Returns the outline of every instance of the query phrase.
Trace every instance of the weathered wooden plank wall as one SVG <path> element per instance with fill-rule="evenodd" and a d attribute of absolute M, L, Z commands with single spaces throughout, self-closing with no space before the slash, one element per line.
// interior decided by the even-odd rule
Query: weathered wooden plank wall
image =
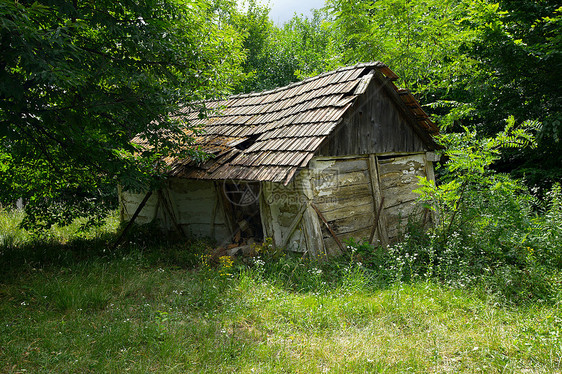
<path fill-rule="evenodd" d="M 355 158 L 314 158 L 310 164 L 310 171 L 313 190 L 313 201 L 327 221 L 333 231 L 341 241 L 350 238 L 367 238 L 373 225 L 374 217 L 374 208 L 368 162 L 368 157 L 357 157 Z M 322 236 L 327 253 L 333 255 L 341 252 L 337 243 L 327 228 L 322 225 Z"/>
<path fill-rule="evenodd" d="M 383 245 L 397 240 L 404 229 L 410 215 L 415 212 L 422 213 L 417 203 L 417 194 L 412 191 L 418 187 L 418 176 L 426 176 L 426 157 L 424 153 L 405 156 L 380 158 L 375 155 L 365 156 L 357 156 L 353 158 L 320 157 L 312 160 L 309 167 L 313 189 L 313 201 L 339 239 L 344 240 L 349 238 L 368 239 L 375 223 L 376 212 L 383 198 L 383 210 L 379 215 L 378 228 L 375 242 Z M 337 243 L 327 228 L 322 227 L 322 236 L 327 254 L 337 254 L 339 251 Z"/>
<path fill-rule="evenodd" d="M 185 234 L 201 237 L 210 237 L 221 243 L 231 240 L 231 232 L 227 225 L 223 208 L 218 199 L 218 190 L 213 181 L 201 181 L 176 178 L 172 178 L 168 183 L 167 187 L 163 189 L 161 194 L 153 194 L 136 220 L 140 223 L 147 223 L 155 219 L 159 220 L 162 227 L 169 231 L 174 231 L 176 222 Z M 134 193 L 126 191 L 121 191 L 121 200 L 123 217 L 126 221 L 130 218 L 145 195 L 145 193 Z M 168 205 L 168 209 L 163 209 L 164 199 Z"/>
<path fill-rule="evenodd" d="M 264 236 L 272 238 L 276 246 L 292 251 L 298 252 L 302 252 L 306 251 L 308 247 L 306 239 L 304 224 L 304 217 L 308 203 L 299 186 L 301 181 L 296 178 L 286 186 L 279 183 L 267 182 L 262 183 L 260 207 L 261 218 L 264 225 Z"/>
<path fill-rule="evenodd" d="M 342 241 L 349 238 L 369 239 L 378 215 L 378 225 L 375 242 L 383 245 L 397 240 L 404 230 L 409 216 L 413 213 L 423 213 L 416 203 L 417 195 L 412 191 L 418 187 L 418 175 L 433 178 L 433 167 L 425 153 L 401 156 L 364 155 L 351 157 L 317 157 L 311 160 L 309 167 L 300 171 L 291 183 L 284 187 L 281 183 L 261 182 L 260 213 L 265 237 L 272 237 L 276 245 L 291 251 L 306 252 L 312 257 L 341 254 L 339 246 L 332 233 Z M 142 224 L 157 218 L 167 230 L 174 230 L 176 221 L 184 232 L 192 235 L 214 237 L 219 243 L 229 241 L 232 234 L 220 196 L 220 183 L 174 178 L 169 181 L 168 187 L 159 194 L 154 194 L 148 201 L 138 219 Z M 120 192 L 124 220 L 130 218 L 145 194 L 140 193 Z M 332 232 L 324 225 L 311 204 L 315 206 L 328 224 Z M 384 211 L 376 215 L 382 200 Z M 163 208 L 163 198 L 168 204 L 168 211 Z"/>
<path fill-rule="evenodd" d="M 147 192 L 142 192 L 120 191 L 120 214 L 123 220 L 127 221 L 132 217 L 140 203 L 144 198 Z M 145 224 L 150 222 L 156 218 L 158 198 L 154 193 L 148 200 L 135 221 L 140 224 Z"/>
<path fill-rule="evenodd" d="M 424 152 L 427 148 L 421 139 L 411 127 L 416 125 L 404 115 L 402 108 L 389 95 L 397 95 L 383 85 L 379 80 L 374 78 L 364 94 L 360 96 L 352 107 L 348 111 L 336 129 L 315 154 L 321 156 L 367 155 L 372 154 L 399 153 L 406 154 L 411 153 Z"/>
<path fill-rule="evenodd" d="M 423 153 L 406 156 L 383 158 L 378 160 L 382 195 L 384 196 L 384 211 L 387 222 L 388 237 L 390 242 L 396 241 L 404 231 L 409 218 L 412 213 L 419 214 L 423 213 L 419 206 L 416 202 L 419 195 L 412 191 L 418 188 L 418 177 L 426 176 L 426 155 Z"/>

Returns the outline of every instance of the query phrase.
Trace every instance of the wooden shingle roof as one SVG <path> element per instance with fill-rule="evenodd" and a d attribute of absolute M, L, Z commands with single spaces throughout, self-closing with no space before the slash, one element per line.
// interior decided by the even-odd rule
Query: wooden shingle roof
<path fill-rule="evenodd" d="M 288 183 L 299 168 L 306 166 L 323 141 L 331 134 L 359 95 L 363 94 L 375 74 L 381 74 L 397 93 L 414 115 L 420 128 L 431 134 L 437 133 L 437 129 L 415 99 L 408 91 L 400 90 L 391 82 L 398 78 L 387 66 L 379 62 L 374 62 L 342 68 L 273 90 L 256 93 L 232 96 L 224 100 L 208 101 L 204 103 L 211 111 L 207 119 L 198 119 L 199 112 L 186 110 L 180 117 L 191 125 L 204 126 L 204 134 L 196 137 L 196 144 L 204 151 L 214 156 L 206 162 L 198 165 L 194 160 L 170 160 L 171 175 L 195 179 L 268 181 Z"/>

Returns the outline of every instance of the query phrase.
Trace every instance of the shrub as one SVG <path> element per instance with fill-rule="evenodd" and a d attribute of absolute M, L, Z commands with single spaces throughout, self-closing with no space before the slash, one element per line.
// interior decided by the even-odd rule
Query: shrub
<path fill-rule="evenodd" d="M 440 185 L 421 177 L 419 191 L 421 202 L 433 212 L 434 226 L 427 232 L 414 222 L 410 222 L 408 232 L 403 241 L 386 249 L 371 246 L 367 243 L 352 241 L 348 243 L 353 252 L 352 257 L 374 271 L 386 282 L 403 282 L 419 279 L 433 279 L 454 287 L 479 286 L 489 293 L 511 302 L 523 302 L 530 299 L 550 299 L 556 296 L 559 273 L 562 266 L 562 193 L 559 185 L 554 186 L 542 212 L 534 208 L 541 204 L 521 182 L 501 173 L 494 172 L 491 167 L 492 163 L 499 158 L 501 147 L 517 147 L 532 144 L 532 137 L 524 130 L 515 128 L 511 118 L 505 131 L 494 138 L 478 139 L 475 133 L 467 130 L 463 133 L 446 135 L 441 138 L 446 147 L 444 153 L 447 160 L 443 167 L 438 171 L 441 175 Z"/>
<path fill-rule="evenodd" d="M 417 253 L 416 264 L 412 266 L 417 272 L 453 285 L 482 284 L 489 292 L 501 295 L 509 300 L 518 302 L 530 298 L 546 299 L 552 296 L 554 289 L 550 275 L 560 264 L 560 220 L 560 186 L 555 186 L 550 195 L 547 213 L 541 216 L 533 208 L 538 202 L 521 182 L 492 170 L 491 165 L 499 158 L 501 148 L 532 145 L 533 139 L 524 129 L 516 129 L 511 118 L 505 130 L 494 138 L 478 139 L 475 133 L 467 130 L 461 134 L 453 134 L 441 137 L 446 147 L 445 155 L 448 160 L 443 167 L 441 186 L 421 177 L 420 200 L 435 213 L 435 227 L 428 233 L 409 237 L 401 246 Z"/>

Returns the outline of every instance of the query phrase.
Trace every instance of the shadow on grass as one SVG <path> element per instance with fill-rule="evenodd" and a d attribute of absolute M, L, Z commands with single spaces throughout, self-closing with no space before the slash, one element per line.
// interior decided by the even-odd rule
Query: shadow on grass
<path fill-rule="evenodd" d="M 31 236 L 21 245 L 0 245 L 0 282 L 7 282 L 33 269 L 66 268 L 97 261 L 109 262 L 115 259 L 133 256 L 141 261 L 144 266 L 168 266 L 184 268 L 193 268 L 200 262 L 201 253 L 208 251 L 209 243 L 201 240 L 179 238 L 164 234 L 155 225 L 145 225 L 133 226 L 119 246 L 114 245 L 121 231 L 101 233 L 92 238 L 85 238 L 77 236 L 63 242 L 56 238 L 49 237 Z"/>

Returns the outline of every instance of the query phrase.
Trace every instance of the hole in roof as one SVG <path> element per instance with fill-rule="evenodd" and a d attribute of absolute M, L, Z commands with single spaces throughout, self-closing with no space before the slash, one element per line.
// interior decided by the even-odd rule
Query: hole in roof
<path fill-rule="evenodd" d="M 365 76 L 370 74 L 370 73 L 374 71 L 374 69 L 370 67 L 366 68 L 358 75 L 358 78 L 361 78 Z"/>
<path fill-rule="evenodd" d="M 357 88 L 361 83 L 361 78 L 372 73 L 375 70 L 369 67 L 368 68 L 364 68 L 363 70 L 358 76 L 355 80 L 356 84 L 354 84 L 350 90 L 342 94 L 341 99 L 351 96 L 355 96 L 355 92 Z"/>
<path fill-rule="evenodd" d="M 242 142 L 236 145 L 235 146 L 236 149 L 244 151 L 245 150 L 252 146 L 255 143 L 259 136 L 259 134 L 256 134 L 248 136 L 248 138 Z"/>

